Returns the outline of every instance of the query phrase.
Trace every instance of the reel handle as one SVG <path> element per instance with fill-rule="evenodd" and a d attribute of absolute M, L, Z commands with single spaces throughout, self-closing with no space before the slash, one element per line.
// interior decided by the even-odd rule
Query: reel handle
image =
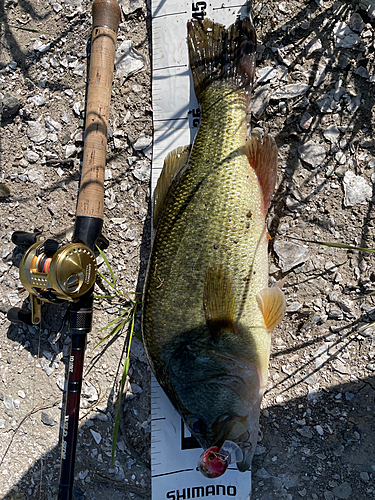
<path fill-rule="evenodd" d="M 41 234 L 41 232 L 39 231 L 35 231 L 34 233 L 30 233 L 22 231 L 14 231 L 11 238 L 13 244 L 18 245 L 24 245 L 29 247 L 30 246 L 37 242 L 37 236 Z"/>
<path fill-rule="evenodd" d="M 118 27 L 121 16 L 121 9 L 116 0 L 95 0 L 93 6 L 93 28 L 92 32 L 89 80 L 87 94 L 84 152 L 81 180 L 76 213 L 77 217 L 91 217 L 103 219 L 104 182 L 107 136 L 114 65 L 115 49 Z"/>

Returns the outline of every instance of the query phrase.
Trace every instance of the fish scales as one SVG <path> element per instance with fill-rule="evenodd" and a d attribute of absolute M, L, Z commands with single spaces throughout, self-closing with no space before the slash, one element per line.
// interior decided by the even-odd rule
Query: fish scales
<path fill-rule="evenodd" d="M 252 342 L 248 337 L 252 331 L 245 327 L 249 324 L 265 328 L 264 320 L 256 304 L 255 293 L 268 285 L 268 271 L 264 214 L 261 209 L 262 201 L 259 182 L 243 151 L 246 138 L 246 97 L 221 84 L 207 90 L 202 106 L 202 119 L 190 158 L 189 168 L 179 182 L 178 191 L 165 208 L 157 228 L 149 270 L 147 306 L 152 308 L 149 312 L 152 321 L 159 331 L 155 340 L 159 349 L 172 340 L 171 338 L 198 327 L 206 322 L 203 306 L 203 290 L 208 267 L 219 264 L 226 266 L 233 281 L 234 294 L 241 299 L 236 302 L 236 319 L 244 323 L 244 338 L 236 338 L 240 347 L 249 348 L 249 355 L 254 356 Z M 269 341 L 266 337 L 266 345 L 257 345 L 257 350 L 267 352 Z M 250 291 L 248 281 L 249 274 L 255 291 Z"/>
<path fill-rule="evenodd" d="M 250 20 L 239 21 L 227 29 L 207 19 L 202 23 L 192 21 L 188 26 L 188 38 L 194 86 L 201 109 L 201 122 L 192 150 L 179 148 L 168 155 L 157 188 L 155 231 L 144 291 L 142 324 L 145 347 L 155 376 L 193 434 L 204 448 L 217 448 L 229 442 L 240 447 L 242 459 L 236 459 L 239 470 L 248 470 L 255 449 L 261 400 L 267 379 L 270 344 L 270 329 L 281 319 L 284 303 L 274 289 L 268 289 L 267 235 L 265 217 L 276 174 L 276 146 L 270 138 L 247 138 L 246 113 L 254 70 L 255 34 Z"/>

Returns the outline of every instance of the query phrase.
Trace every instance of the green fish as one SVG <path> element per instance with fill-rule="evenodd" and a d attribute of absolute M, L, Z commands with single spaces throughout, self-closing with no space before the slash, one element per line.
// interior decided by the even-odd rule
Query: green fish
<path fill-rule="evenodd" d="M 145 348 L 155 376 L 174 406 L 205 451 L 199 462 L 201 471 L 208 477 L 216 477 L 224 472 L 230 461 L 236 461 L 239 471 L 249 470 L 257 442 L 261 399 L 266 388 L 271 338 L 270 331 L 282 320 L 285 310 L 285 298 L 279 286 L 268 288 L 268 238 L 265 219 L 276 179 L 277 149 L 274 141 L 269 135 L 247 137 L 246 115 L 255 69 L 256 34 L 251 19 L 238 20 L 227 29 L 207 18 L 203 21 L 193 20 L 188 22 L 188 46 L 195 91 L 201 110 L 200 126 L 193 146 L 179 147 L 167 156 L 155 193 L 154 220 L 154 235 L 144 292 L 142 325 Z"/>

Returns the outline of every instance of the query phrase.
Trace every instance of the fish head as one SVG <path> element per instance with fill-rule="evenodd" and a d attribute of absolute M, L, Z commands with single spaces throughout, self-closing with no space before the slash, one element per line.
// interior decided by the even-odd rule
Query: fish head
<path fill-rule="evenodd" d="M 213 447 L 220 449 L 226 441 L 234 443 L 241 451 L 232 462 L 236 462 L 240 472 L 250 469 L 257 442 L 259 424 L 260 404 L 263 393 L 263 387 L 261 373 L 255 363 L 245 361 L 238 356 L 214 350 L 200 349 L 198 345 L 189 345 L 184 348 L 183 356 L 180 349 L 178 356 L 174 356 L 169 366 L 170 381 L 173 385 L 173 391 L 165 390 L 183 418 L 189 430 L 206 452 Z M 207 454 L 207 465 L 208 477 L 218 477 L 210 474 L 213 469 L 221 471 L 217 456 Z M 205 468 L 200 467 L 203 474 Z M 224 466 L 222 473 L 226 470 Z"/>

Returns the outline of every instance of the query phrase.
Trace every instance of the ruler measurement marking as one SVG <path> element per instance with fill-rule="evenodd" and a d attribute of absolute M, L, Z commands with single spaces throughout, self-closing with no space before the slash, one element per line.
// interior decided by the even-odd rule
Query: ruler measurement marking
<path fill-rule="evenodd" d="M 215 11 L 227 9 L 241 8 L 245 6 L 243 5 L 229 5 L 227 6 L 223 4 L 222 6 L 214 8 L 213 6 L 212 10 Z"/>
<path fill-rule="evenodd" d="M 187 11 L 180 12 L 182 11 L 178 12 L 171 13 L 163 14 L 162 14 L 155 16 L 152 17 L 152 20 L 160 18 L 163 18 L 171 16 L 176 16 L 185 14 L 189 14 L 188 13 Z"/>
<path fill-rule="evenodd" d="M 189 469 L 183 469 L 171 472 L 165 473 L 154 475 L 151 477 L 158 477 L 170 475 L 175 474 L 181 473 L 182 472 L 186 472 L 193 471 L 196 469 L 191 468 Z M 158 463 L 157 465 L 159 465 Z"/>
<path fill-rule="evenodd" d="M 157 68 L 153 68 L 154 72 L 157 71 L 165 70 L 166 69 L 183 68 L 188 68 L 188 65 L 184 64 L 186 65 L 176 65 L 168 66 Z"/>

